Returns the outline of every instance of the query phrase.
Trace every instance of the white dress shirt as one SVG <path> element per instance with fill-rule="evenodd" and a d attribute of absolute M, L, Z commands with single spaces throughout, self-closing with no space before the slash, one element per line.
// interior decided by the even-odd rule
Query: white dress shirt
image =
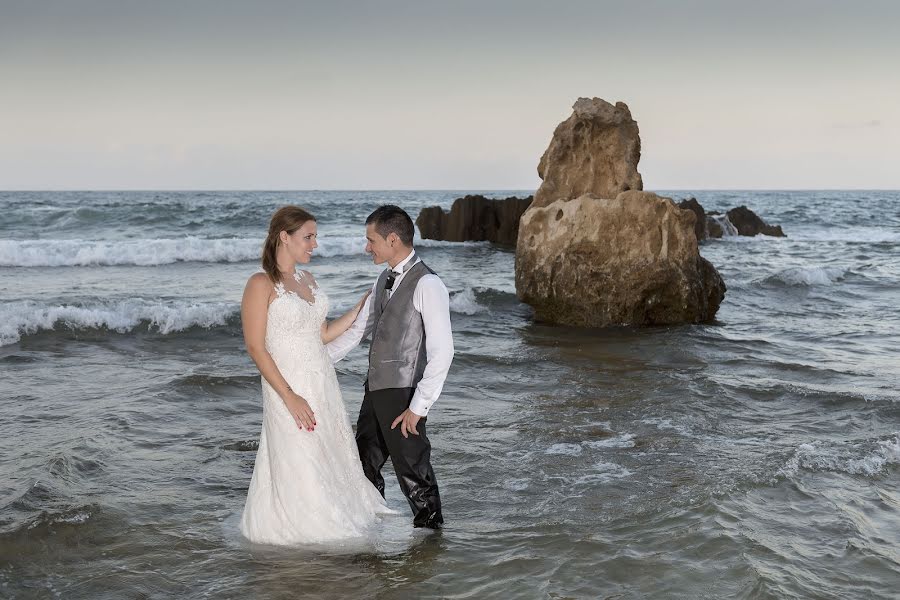
<path fill-rule="evenodd" d="M 442 391 L 454 354 L 454 347 L 451 328 L 448 291 L 438 276 L 428 273 L 420 278 L 414 291 L 413 306 L 422 316 L 425 334 L 426 364 L 422 379 L 418 383 L 410 405 L 410 411 L 424 418 Z M 377 279 L 373 290 L 356 319 L 347 331 L 326 346 L 333 362 L 341 360 L 364 339 L 370 336 L 374 327 L 373 304 L 376 293 Z M 390 295 L 398 288 L 405 275 L 403 268 L 414 255 L 414 251 L 392 269 L 396 275 L 392 289 L 385 292 Z M 418 256 L 413 264 L 420 262 Z"/>

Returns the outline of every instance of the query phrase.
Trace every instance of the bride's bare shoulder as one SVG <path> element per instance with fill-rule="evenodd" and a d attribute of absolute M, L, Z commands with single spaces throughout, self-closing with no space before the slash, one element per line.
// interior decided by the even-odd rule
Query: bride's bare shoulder
<path fill-rule="evenodd" d="M 245 287 L 245 293 L 261 294 L 263 293 L 267 294 L 272 290 L 273 285 L 268 275 L 264 272 L 257 272 L 250 276 Z"/>

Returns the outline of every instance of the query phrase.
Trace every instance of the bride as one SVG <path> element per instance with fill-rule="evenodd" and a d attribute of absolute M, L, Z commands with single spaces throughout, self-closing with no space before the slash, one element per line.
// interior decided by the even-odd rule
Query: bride
<path fill-rule="evenodd" d="M 297 271 L 297 264 L 308 263 L 317 244 L 316 218 L 298 206 L 284 206 L 273 214 L 263 249 L 261 272 L 249 277 L 240 307 L 246 348 L 262 375 L 263 421 L 257 456 L 239 531 L 252 542 L 282 545 L 315 543 L 362 536 L 379 514 L 389 512 L 380 494 L 364 475 L 331 359 L 324 345 L 349 328 L 364 304 L 368 293 L 347 314 L 327 323 L 328 298 L 308 271 Z"/>

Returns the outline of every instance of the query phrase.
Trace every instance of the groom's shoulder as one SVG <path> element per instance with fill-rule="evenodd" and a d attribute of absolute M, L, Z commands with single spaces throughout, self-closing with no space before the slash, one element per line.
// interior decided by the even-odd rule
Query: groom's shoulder
<path fill-rule="evenodd" d="M 439 276 L 433 272 L 428 272 L 420 278 L 417 284 L 417 289 L 429 289 L 444 294 L 448 294 L 448 291 L 445 285 Z"/>
<path fill-rule="evenodd" d="M 428 275 L 433 275 L 437 276 L 437 273 L 426 263 L 422 259 L 416 260 L 415 266 L 421 266 L 425 271 L 424 277 Z"/>

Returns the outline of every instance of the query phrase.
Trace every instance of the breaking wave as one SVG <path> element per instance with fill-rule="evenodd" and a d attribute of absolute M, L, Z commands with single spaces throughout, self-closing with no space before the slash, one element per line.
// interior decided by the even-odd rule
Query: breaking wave
<path fill-rule="evenodd" d="M 470 288 L 463 291 L 454 293 L 450 300 L 450 308 L 451 312 L 467 315 L 472 315 L 487 310 L 486 307 L 477 302 L 473 288 Z"/>
<path fill-rule="evenodd" d="M 238 306 L 230 303 L 198 303 L 182 301 L 165 302 L 140 299 L 132 299 L 116 302 L 101 302 L 85 305 L 49 305 L 29 300 L 12 302 L 0 305 L 0 346 L 16 343 L 24 336 L 40 332 L 60 329 L 81 330 L 106 328 L 122 333 L 132 330 L 143 324 L 164 334 L 186 330 L 193 327 L 208 328 L 225 325 L 229 319 L 238 315 Z"/>
<path fill-rule="evenodd" d="M 827 444 L 822 442 L 802 443 L 778 474 L 793 478 L 800 470 L 815 471 L 842 472 L 853 475 L 875 476 L 881 473 L 890 465 L 900 464 L 900 434 L 895 434 L 893 438 L 879 441 L 873 446 L 866 448 L 856 444 Z"/>
<path fill-rule="evenodd" d="M 228 263 L 256 261 L 260 258 L 263 238 L 207 238 L 190 236 L 182 238 L 112 240 L 0 240 L 0 266 L 15 267 L 117 266 L 121 265 L 150 266 L 170 264 L 180 262 L 199 262 Z M 314 254 L 323 257 L 348 256 L 365 254 L 365 237 L 336 236 L 321 238 Z M 417 240 L 415 245 L 425 247 L 478 246 L 485 244 L 477 242 L 447 242 L 431 240 Z"/>
<path fill-rule="evenodd" d="M 776 274 L 766 278 L 766 282 L 772 282 L 794 286 L 830 285 L 844 279 L 848 273 L 847 269 L 835 267 L 798 267 L 783 270 Z"/>
<path fill-rule="evenodd" d="M 708 216 L 722 228 L 722 237 L 735 237 L 739 235 L 737 228 L 732 223 L 726 214 L 722 214 L 718 215 L 710 215 Z"/>
<path fill-rule="evenodd" d="M 142 266 L 161 265 L 179 262 L 239 262 L 258 259 L 260 253 L 262 240 L 234 238 L 210 239 L 194 237 L 176 239 L 145 239 L 114 241 L 72 240 L 0 240 L 0 266 L 33 267 L 132 265 Z"/>

